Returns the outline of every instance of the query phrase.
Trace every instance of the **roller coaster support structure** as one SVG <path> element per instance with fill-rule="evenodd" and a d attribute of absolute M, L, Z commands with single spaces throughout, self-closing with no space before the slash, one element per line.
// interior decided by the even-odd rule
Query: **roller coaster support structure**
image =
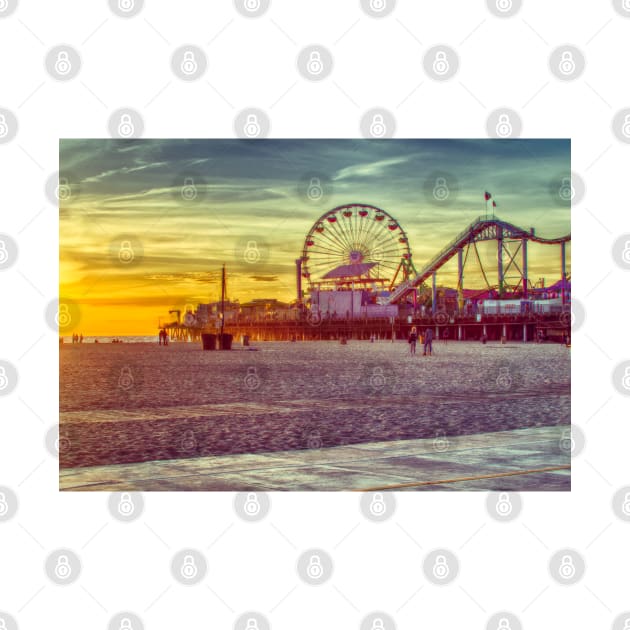
<path fill-rule="evenodd" d="M 458 258 L 458 297 L 461 311 L 463 304 L 464 269 L 468 255 L 471 250 L 478 261 L 488 288 L 493 288 L 486 275 L 477 248 L 477 243 L 484 241 L 497 240 L 497 287 L 499 296 L 503 297 L 508 294 L 520 294 L 527 299 L 530 285 L 528 274 L 528 241 L 546 245 L 561 245 L 562 301 L 566 303 L 566 243 L 572 239 L 570 234 L 554 238 L 542 238 L 536 235 L 533 228 L 526 230 L 495 217 L 480 216 L 458 235 L 415 275 L 400 283 L 389 296 L 388 303 L 393 304 L 401 301 L 431 276 L 433 288 L 433 304 L 432 309 L 435 314 L 437 306 L 437 285 L 436 274 L 441 267 L 457 254 Z M 517 256 L 520 248 L 522 257 L 521 268 Z"/>
<path fill-rule="evenodd" d="M 524 237 L 521 242 L 522 258 L 522 282 L 523 298 L 528 300 L 528 271 L 527 248 L 528 241 Z"/>
<path fill-rule="evenodd" d="M 566 292 L 565 288 L 566 282 L 566 246 L 565 248 L 566 243 L 562 241 L 561 246 L 561 264 L 562 276 L 561 297 L 563 306 L 566 302 Z"/>
<path fill-rule="evenodd" d="M 497 223 L 496 228 L 497 252 L 497 262 L 498 284 L 498 293 L 500 298 L 503 297 L 504 287 L 503 251 L 504 246 L 503 241 L 503 226 Z"/>

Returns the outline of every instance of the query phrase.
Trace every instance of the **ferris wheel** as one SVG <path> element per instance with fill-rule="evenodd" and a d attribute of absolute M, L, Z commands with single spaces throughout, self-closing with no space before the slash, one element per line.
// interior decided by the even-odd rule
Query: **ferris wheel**
<path fill-rule="evenodd" d="M 313 224 L 305 239 L 302 255 L 302 275 L 308 282 L 311 288 L 325 281 L 352 277 L 386 281 L 391 289 L 396 283 L 407 279 L 414 271 L 407 234 L 396 219 L 385 211 L 368 204 L 346 204 L 326 212 Z"/>

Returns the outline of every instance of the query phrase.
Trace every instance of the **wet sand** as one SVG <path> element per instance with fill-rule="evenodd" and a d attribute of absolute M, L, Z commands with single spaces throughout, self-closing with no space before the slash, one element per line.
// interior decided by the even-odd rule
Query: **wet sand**
<path fill-rule="evenodd" d="M 271 453 L 385 441 L 458 436 L 519 429 L 570 424 L 570 350 L 556 344 L 481 344 L 477 342 L 436 342 L 434 357 L 410 356 L 407 343 L 350 341 L 345 347 L 336 342 L 258 343 L 258 353 L 238 347 L 231 352 L 203 352 L 198 344 L 101 344 L 65 345 L 60 348 L 60 467 L 66 468 L 248 453 Z"/>

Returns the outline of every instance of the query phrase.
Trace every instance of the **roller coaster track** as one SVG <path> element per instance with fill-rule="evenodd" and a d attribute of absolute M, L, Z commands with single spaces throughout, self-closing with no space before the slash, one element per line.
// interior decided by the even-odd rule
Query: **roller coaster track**
<path fill-rule="evenodd" d="M 416 276 L 405 281 L 396 287 L 389 297 L 387 304 L 393 304 L 399 301 L 430 277 L 456 254 L 458 250 L 469 244 L 482 241 L 502 239 L 507 240 L 526 240 L 543 244 L 560 244 L 571 240 L 571 234 L 556 238 L 548 239 L 537 236 L 532 231 L 523 229 L 494 217 L 479 216 L 464 230 L 459 234 L 430 261 Z"/>

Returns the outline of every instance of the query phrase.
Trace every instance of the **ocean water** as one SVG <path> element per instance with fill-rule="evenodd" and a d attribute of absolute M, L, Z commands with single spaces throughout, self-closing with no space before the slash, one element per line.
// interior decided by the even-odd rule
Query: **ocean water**
<path fill-rule="evenodd" d="M 158 343 L 158 335 L 144 336 L 121 336 L 117 337 L 113 336 L 85 336 L 83 342 L 85 344 L 93 343 L 97 341 L 100 343 L 110 343 L 115 339 L 121 340 L 125 343 Z M 68 344 L 72 345 L 72 336 L 62 336 L 64 344 Z"/>

